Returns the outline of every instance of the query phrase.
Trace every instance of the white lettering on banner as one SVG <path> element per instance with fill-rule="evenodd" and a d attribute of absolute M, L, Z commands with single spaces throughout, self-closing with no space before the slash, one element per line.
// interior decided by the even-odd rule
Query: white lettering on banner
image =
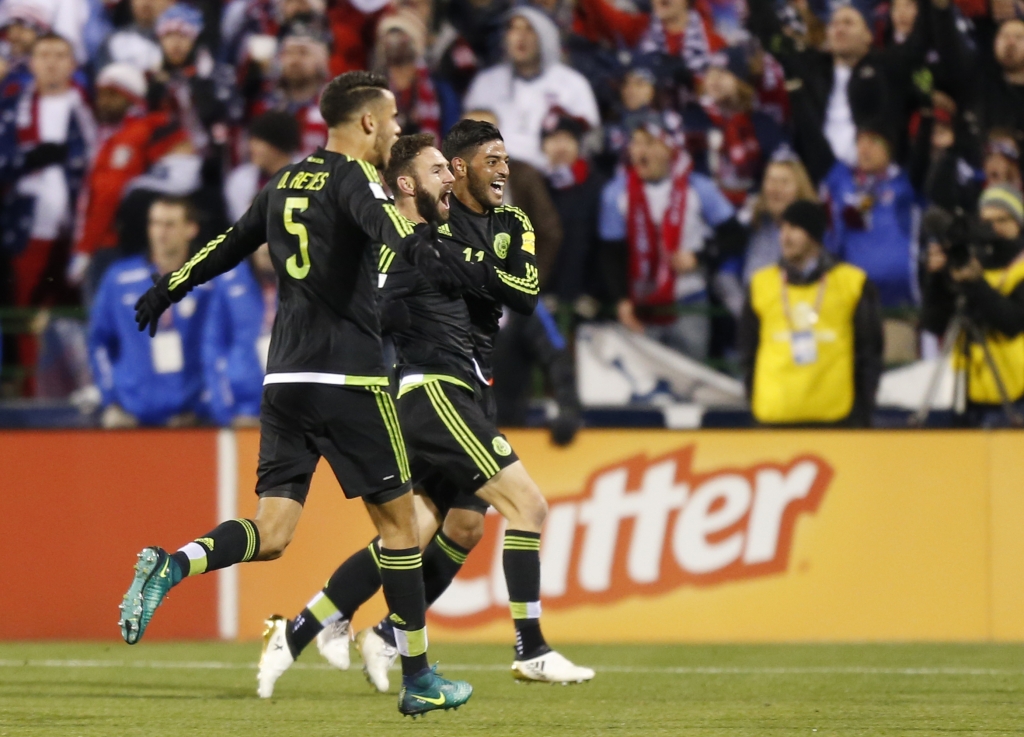
<path fill-rule="evenodd" d="M 687 585 L 709 585 L 786 571 L 795 524 L 801 513 L 815 512 L 832 477 L 832 468 L 822 459 L 807 455 L 785 464 L 761 463 L 748 468 L 696 473 L 692 471 L 693 446 L 653 459 L 638 455 L 595 472 L 581 495 L 551 501 L 541 546 L 542 595 L 545 607 L 554 609 L 613 601 L 630 596 L 659 594 Z M 501 542 L 506 524 L 493 512 L 487 519 L 487 533 L 461 574 L 431 609 L 433 617 L 464 627 L 507 615 L 508 594 L 503 571 Z"/>

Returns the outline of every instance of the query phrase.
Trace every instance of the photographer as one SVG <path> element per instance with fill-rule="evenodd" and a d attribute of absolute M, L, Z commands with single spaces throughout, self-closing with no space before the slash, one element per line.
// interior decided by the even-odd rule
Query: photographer
<path fill-rule="evenodd" d="M 986 188 L 979 202 L 980 223 L 966 228 L 930 228 L 934 233 L 928 245 L 922 323 L 925 329 L 940 335 L 944 334 L 957 309 L 958 297 L 962 296 L 965 315 L 984 335 L 985 342 L 997 367 L 1009 401 L 1019 404 L 1024 392 L 1024 241 L 1024 208 L 1020 191 L 1004 184 Z M 986 427 L 1006 423 L 997 382 L 987 363 L 983 346 L 972 342 L 967 351 L 961 342 L 953 351 L 954 366 L 961 367 L 966 357 L 968 409 L 966 418 L 969 424 Z M 934 231 L 947 230 L 944 236 L 935 237 Z"/>

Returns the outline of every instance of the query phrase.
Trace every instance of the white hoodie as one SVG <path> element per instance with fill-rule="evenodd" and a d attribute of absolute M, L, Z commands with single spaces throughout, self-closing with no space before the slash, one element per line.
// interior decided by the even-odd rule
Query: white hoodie
<path fill-rule="evenodd" d="M 538 37 L 541 51 L 542 71 L 537 77 L 527 80 L 515 76 L 511 63 L 507 62 L 488 68 L 477 75 L 466 94 L 464 110 L 488 109 L 495 114 L 510 157 L 530 164 L 542 170 L 546 168 L 546 160 L 541 149 L 541 129 L 543 120 L 552 107 L 561 107 L 570 114 L 585 119 L 593 128 L 599 124 L 599 115 L 595 97 L 588 81 L 581 74 L 560 61 L 561 51 L 558 28 L 544 13 L 529 7 L 520 7 L 511 12 L 510 17 L 522 17 L 532 26 Z"/>

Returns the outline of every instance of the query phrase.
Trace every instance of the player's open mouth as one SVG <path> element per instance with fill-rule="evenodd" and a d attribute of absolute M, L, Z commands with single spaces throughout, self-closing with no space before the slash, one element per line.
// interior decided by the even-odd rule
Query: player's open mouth
<path fill-rule="evenodd" d="M 505 180 L 499 180 L 491 183 L 490 185 L 491 189 L 499 195 L 503 195 L 503 192 L 505 184 Z"/>
<path fill-rule="evenodd" d="M 450 206 L 449 200 L 451 192 L 450 190 L 442 193 L 439 202 L 440 207 L 447 210 Z"/>

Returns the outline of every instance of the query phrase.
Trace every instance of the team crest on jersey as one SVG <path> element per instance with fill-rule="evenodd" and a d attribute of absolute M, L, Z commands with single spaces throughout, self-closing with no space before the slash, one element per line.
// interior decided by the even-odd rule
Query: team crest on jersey
<path fill-rule="evenodd" d="M 500 233 L 495 236 L 493 248 L 498 258 L 503 259 L 507 257 L 508 252 L 511 241 L 511 236 L 507 233 Z"/>
<path fill-rule="evenodd" d="M 492 447 L 495 453 L 502 457 L 506 457 L 510 455 L 513 450 L 507 440 L 504 437 L 498 436 L 492 440 Z"/>

